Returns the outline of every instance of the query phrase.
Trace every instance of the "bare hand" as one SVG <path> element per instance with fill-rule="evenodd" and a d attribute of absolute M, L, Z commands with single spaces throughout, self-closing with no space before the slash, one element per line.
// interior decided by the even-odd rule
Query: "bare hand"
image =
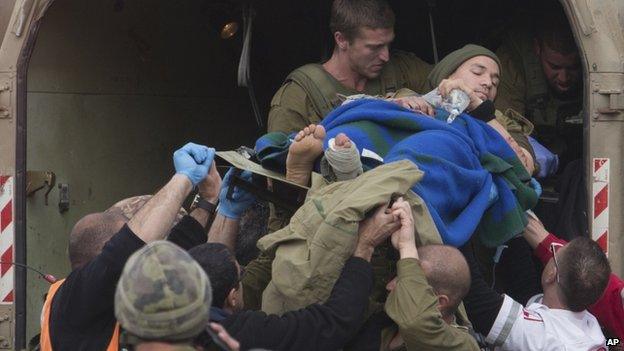
<path fill-rule="evenodd" d="M 524 237 L 532 248 L 536 248 L 549 234 L 545 228 L 543 224 L 531 210 L 531 212 L 527 211 L 528 217 L 528 223 L 523 234 Z"/>
<path fill-rule="evenodd" d="M 399 219 L 400 227 L 396 231 L 392 233 L 391 238 L 392 245 L 400 252 L 402 259 L 406 252 L 411 255 L 417 257 L 415 234 L 414 219 L 412 214 L 411 207 L 408 202 L 403 200 L 403 198 L 398 198 L 391 208 L 393 216 Z"/>
<path fill-rule="evenodd" d="M 225 329 L 224 327 L 217 323 L 211 322 L 210 327 L 213 331 L 217 333 L 218 337 L 233 351 L 239 351 L 240 349 L 240 343 L 232 337 L 229 334 Z"/>
<path fill-rule="evenodd" d="M 386 205 L 382 205 L 377 208 L 372 216 L 360 222 L 358 232 L 359 236 L 355 255 L 369 260 L 375 247 L 384 242 L 390 235 L 393 232 L 399 228 L 400 222 L 391 214 Z"/>
<path fill-rule="evenodd" d="M 208 174 L 205 179 L 198 184 L 199 189 L 199 193 L 202 198 L 214 204 L 217 203 L 221 186 L 222 180 L 217 170 L 216 165 L 213 161 Z"/>
<path fill-rule="evenodd" d="M 434 116 L 435 112 L 434 108 L 423 98 L 418 96 L 409 96 L 405 97 L 392 99 L 389 100 L 407 109 L 424 114 L 430 116 Z"/>
<path fill-rule="evenodd" d="M 484 101 L 475 94 L 474 90 L 467 86 L 462 79 L 443 79 L 439 86 L 438 90 L 441 96 L 446 97 L 450 94 L 451 90 L 457 89 L 461 90 L 467 94 L 470 99 L 470 103 L 466 111 L 472 111 Z"/>

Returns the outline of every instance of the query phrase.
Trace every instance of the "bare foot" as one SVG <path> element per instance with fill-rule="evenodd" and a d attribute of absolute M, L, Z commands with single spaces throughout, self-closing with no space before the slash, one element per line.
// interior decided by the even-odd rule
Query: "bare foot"
<path fill-rule="evenodd" d="M 286 164 L 286 178 L 289 180 L 301 185 L 307 186 L 309 182 L 314 164 L 316 160 L 323 152 L 323 141 L 326 135 L 324 126 L 311 124 L 296 135 L 294 141 L 289 148 Z"/>

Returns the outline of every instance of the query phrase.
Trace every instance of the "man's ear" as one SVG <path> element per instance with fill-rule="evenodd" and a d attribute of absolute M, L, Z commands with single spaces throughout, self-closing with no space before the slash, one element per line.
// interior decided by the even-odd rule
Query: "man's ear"
<path fill-rule="evenodd" d="M 441 312 L 443 316 L 447 310 L 448 311 L 451 307 L 451 303 L 450 299 L 447 295 L 443 294 L 439 294 L 437 295 L 438 301 L 438 308 L 440 312 Z"/>
<path fill-rule="evenodd" d="M 556 282 L 557 272 L 556 268 L 553 266 L 545 272 L 545 282 L 549 284 L 552 284 Z"/>
<path fill-rule="evenodd" d="M 349 40 L 346 38 L 344 34 L 338 31 L 334 33 L 334 38 L 336 43 L 336 47 L 340 50 L 345 50 L 347 49 L 349 44 Z"/>
<path fill-rule="evenodd" d="M 235 310 L 237 306 L 242 302 L 238 301 L 237 292 L 235 288 L 234 288 L 232 289 L 231 289 L 226 298 L 225 305 L 227 308 Z"/>

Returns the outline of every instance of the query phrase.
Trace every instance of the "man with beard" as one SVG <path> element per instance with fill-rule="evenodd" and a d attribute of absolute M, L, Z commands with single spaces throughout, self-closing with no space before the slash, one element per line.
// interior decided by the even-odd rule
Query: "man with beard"
<path fill-rule="evenodd" d="M 502 64 L 503 70 L 496 107 L 502 111 L 513 109 L 530 120 L 535 126 L 534 137 L 549 150 L 559 156 L 562 167 L 570 161 L 580 158 L 582 150 L 582 122 L 581 76 L 582 72 L 578 51 L 566 17 L 561 7 L 557 6 L 541 9 L 532 31 L 528 29 L 519 29 L 511 32 L 497 52 Z"/>

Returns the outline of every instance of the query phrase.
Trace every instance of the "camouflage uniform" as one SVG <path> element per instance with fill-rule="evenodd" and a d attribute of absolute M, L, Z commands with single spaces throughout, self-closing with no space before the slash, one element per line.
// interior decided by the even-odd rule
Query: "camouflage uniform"
<path fill-rule="evenodd" d="M 566 99 L 562 99 L 555 96 L 549 86 L 538 58 L 533 51 L 533 42 L 528 28 L 518 28 L 510 33 L 497 51 L 501 64 L 502 73 L 497 99 L 495 103 L 497 109 L 507 112 L 512 110 L 525 117 L 535 125 L 535 137 L 551 151 L 561 156 L 567 149 L 572 154 L 570 158 L 580 157 L 582 149 L 582 119 L 580 115 L 582 108 L 582 101 L 580 95 Z"/>
<path fill-rule="evenodd" d="M 311 191 L 306 201 L 293 217 L 288 226 L 259 240 L 258 247 L 265 252 L 276 252 L 270 273 L 270 282 L 264 290 L 262 300 L 262 308 L 263 312 L 279 314 L 305 307 L 311 304 L 325 301 L 330 294 L 345 262 L 352 254 L 357 242 L 357 232 L 358 224 L 371 209 L 389 200 L 393 194 L 404 194 L 405 200 L 410 203 L 418 235 L 417 240 L 419 244 L 441 243 L 441 238 L 427 207 L 419 196 L 410 191 L 411 186 L 421 179 L 423 175 L 416 165 L 406 159 L 380 166 L 352 180 L 333 183 Z M 371 313 L 380 307 L 385 295 L 385 283 L 392 275 L 393 260 L 384 255 L 373 259 L 372 263 L 375 276 L 375 285 L 372 295 Z M 247 279 L 247 270 L 242 282 L 245 287 Z M 381 253 L 384 249 L 375 249 L 375 253 Z"/>
<path fill-rule="evenodd" d="M 367 82 L 364 91 L 359 91 L 345 87 L 332 76 L 319 64 L 306 65 L 297 69 L 290 74 L 272 99 L 268 120 L 268 132 L 281 131 L 287 133 L 301 130 L 311 123 L 317 124 L 334 108 L 341 104 L 337 94 L 346 95 L 364 94 L 371 95 L 384 95 L 395 92 L 402 88 L 409 88 L 421 94 L 426 89 L 427 75 L 431 69 L 430 65 L 413 54 L 405 52 L 396 52 L 386 65 L 378 78 Z"/>
<path fill-rule="evenodd" d="M 464 307 L 460 306 L 452 323 L 448 324 L 442 320 L 442 316 L 437 306 L 438 298 L 435 292 L 428 282 L 425 274 L 418 260 L 413 258 L 408 258 L 397 261 L 397 283 L 395 289 L 389 294 L 385 304 L 385 310 L 388 315 L 397 325 L 386 329 L 382 332 L 381 351 L 390 350 L 389 345 L 398 330 L 405 344 L 399 350 L 445 350 L 478 351 L 479 347 L 471 334 L 473 328 L 468 320 Z"/>
<path fill-rule="evenodd" d="M 162 341 L 182 344 L 187 343 L 206 329 L 209 321 L 209 311 L 212 300 L 212 292 L 209 279 L 199 264 L 184 251 L 172 243 L 165 241 L 157 241 L 147 245 L 132 255 L 125 266 L 115 293 L 115 316 L 127 333 L 126 344 L 138 344 L 145 340 Z"/>
<path fill-rule="evenodd" d="M 344 86 L 323 68 L 321 64 L 309 64 L 298 68 L 289 74 L 283 84 L 273 97 L 268 119 L 268 132 L 274 132 L 279 131 L 287 133 L 296 132 L 301 130 L 310 124 L 318 124 L 332 110 L 340 105 L 342 101 L 338 95 L 348 96 L 357 94 L 378 95 L 384 96 L 397 91 L 402 88 L 408 88 L 421 93 L 426 90 L 427 78 L 432 66 L 411 53 L 398 51 L 393 54 L 390 60 L 385 66 L 378 78 L 367 81 L 363 91 L 358 91 Z M 269 232 L 277 231 L 287 225 L 292 213 L 270 204 Z M 287 190 L 276 184 L 274 188 L 275 192 L 287 194 Z"/>

